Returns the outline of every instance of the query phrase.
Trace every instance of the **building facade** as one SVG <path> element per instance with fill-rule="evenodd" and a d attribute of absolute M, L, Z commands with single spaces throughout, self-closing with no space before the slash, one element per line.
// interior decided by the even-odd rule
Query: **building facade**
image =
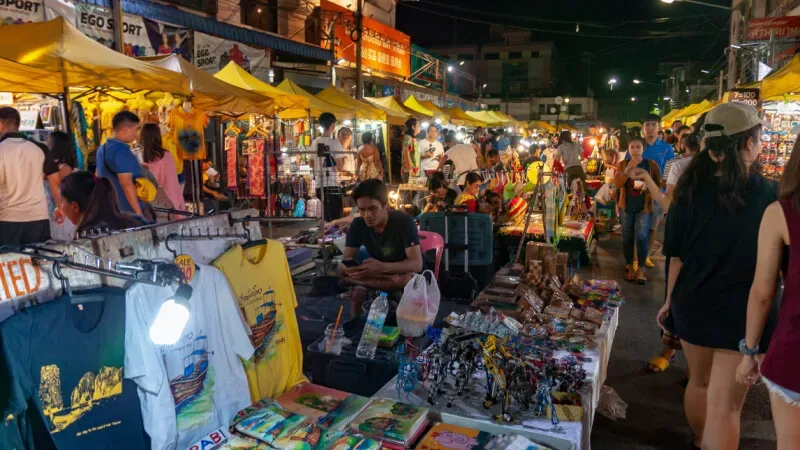
<path fill-rule="evenodd" d="M 560 109 L 555 97 L 538 97 L 525 100 L 507 101 L 496 98 L 486 98 L 481 101 L 489 110 L 497 110 L 511 115 L 519 120 L 536 120 L 555 121 L 560 110 L 559 121 L 581 121 L 594 120 L 598 119 L 598 103 L 596 99 L 589 97 L 570 97 L 568 103 L 563 102 Z"/>

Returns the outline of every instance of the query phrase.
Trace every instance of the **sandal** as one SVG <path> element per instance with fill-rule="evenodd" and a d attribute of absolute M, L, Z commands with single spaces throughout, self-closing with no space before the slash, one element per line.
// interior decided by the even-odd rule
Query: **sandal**
<path fill-rule="evenodd" d="M 625 268 L 625 272 L 624 279 L 628 281 L 635 281 L 636 277 L 636 273 L 635 269 L 631 266 L 626 264 Z"/>
<path fill-rule="evenodd" d="M 640 285 L 647 285 L 649 281 L 644 275 L 641 275 L 636 277 L 636 282 Z"/>
<path fill-rule="evenodd" d="M 658 373 L 663 372 L 669 367 L 671 363 L 675 358 L 675 353 L 668 359 L 662 354 L 650 360 L 647 367 L 650 372 L 654 373 Z"/>

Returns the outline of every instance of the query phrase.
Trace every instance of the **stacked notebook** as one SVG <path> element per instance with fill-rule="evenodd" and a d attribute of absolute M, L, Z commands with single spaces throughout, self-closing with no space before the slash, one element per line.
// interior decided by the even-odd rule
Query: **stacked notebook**
<path fill-rule="evenodd" d="M 455 425 L 439 423 L 432 427 L 421 441 L 415 449 L 420 450 L 484 450 L 489 442 L 493 439 L 494 435 L 489 433 Z"/>
<path fill-rule="evenodd" d="M 351 434 L 356 434 L 382 441 L 384 447 L 398 449 L 408 448 L 421 435 L 428 423 L 428 409 L 381 398 L 376 398 L 350 423 L 346 431 Z"/>
<path fill-rule="evenodd" d="M 325 428 L 336 430 L 341 430 L 355 418 L 367 405 L 371 399 L 309 383 L 303 386 L 299 391 L 290 391 L 279 397 L 276 401 L 287 410 L 313 419 L 319 425 Z"/>

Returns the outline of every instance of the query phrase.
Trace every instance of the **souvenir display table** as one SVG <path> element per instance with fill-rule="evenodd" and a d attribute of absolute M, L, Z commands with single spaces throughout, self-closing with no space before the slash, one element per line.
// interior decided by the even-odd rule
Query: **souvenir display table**
<path fill-rule="evenodd" d="M 572 442 L 575 450 L 590 450 L 590 438 L 594 415 L 600 396 L 600 389 L 605 381 L 611 350 L 619 322 L 619 313 L 617 310 L 596 333 L 593 339 L 597 344 L 595 348 L 585 350 L 584 354 L 593 360 L 582 364 L 587 373 L 587 378 L 581 393 L 584 410 L 582 422 L 559 422 L 565 434 L 553 433 L 550 419 L 544 418 L 526 417 L 524 412 L 518 412 L 518 420 L 512 423 L 497 422 L 491 419 L 489 412 L 495 414 L 500 407 L 496 405 L 488 412 L 482 405 L 483 398 L 482 394 L 486 388 L 485 376 L 480 371 L 472 380 L 466 396 L 454 399 L 452 407 L 447 407 L 444 400 L 440 400 L 438 405 L 430 405 L 425 400 L 427 394 L 422 383 L 406 398 L 404 391 L 401 399 L 396 386 L 396 378 L 387 383 L 375 396 L 400 400 L 409 404 L 425 406 L 444 415 L 460 416 L 471 419 L 481 424 L 492 424 L 504 429 L 504 433 L 523 433 L 527 431 L 533 431 L 540 435 L 540 441 L 557 449 L 557 441 L 545 441 L 542 435 Z M 566 351 L 557 351 L 554 356 L 559 357 L 567 355 Z"/>

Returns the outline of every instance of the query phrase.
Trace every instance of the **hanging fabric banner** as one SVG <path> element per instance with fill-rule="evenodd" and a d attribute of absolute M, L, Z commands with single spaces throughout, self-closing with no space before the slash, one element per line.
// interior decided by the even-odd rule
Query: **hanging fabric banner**
<path fill-rule="evenodd" d="M 44 4 L 42 0 L 0 0 L 0 25 L 19 24 L 33 22 L 39 22 L 44 20 Z"/>
<path fill-rule="evenodd" d="M 151 48 L 154 54 L 159 55 L 178 54 L 188 61 L 192 61 L 193 54 L 190 43 L 190 31 L 187 29 L 144 18 L 143 20 L 150 45 L 148 52 L 149 56 Z"/>
<path fill-rule="evenodd" d="M 106 8 L 78 2 L 76 6 L 77 24 L 78 29 L 88 36 L 110 48 L 114 47 L 113 23 L 114 21 L 112 11 Z M 151 46 L 150 40 L 146 32 L 144 22 L 142 17 L 127 14 L 123 14 L 123 38 L 125 42 L 124 51 L 125 55 L 135 57 L 155 54 Z"/>
<path fill-rule="evenodd" d="M 194 63 L 196 67 L 211 73 L 216 73 L 231 61 L 233 61 L 257 78 L 269 83 L 270 55 L 269 49 L 257 49 L 240 43 L 219 38 L 202 33 L 194 32 Z"/>

